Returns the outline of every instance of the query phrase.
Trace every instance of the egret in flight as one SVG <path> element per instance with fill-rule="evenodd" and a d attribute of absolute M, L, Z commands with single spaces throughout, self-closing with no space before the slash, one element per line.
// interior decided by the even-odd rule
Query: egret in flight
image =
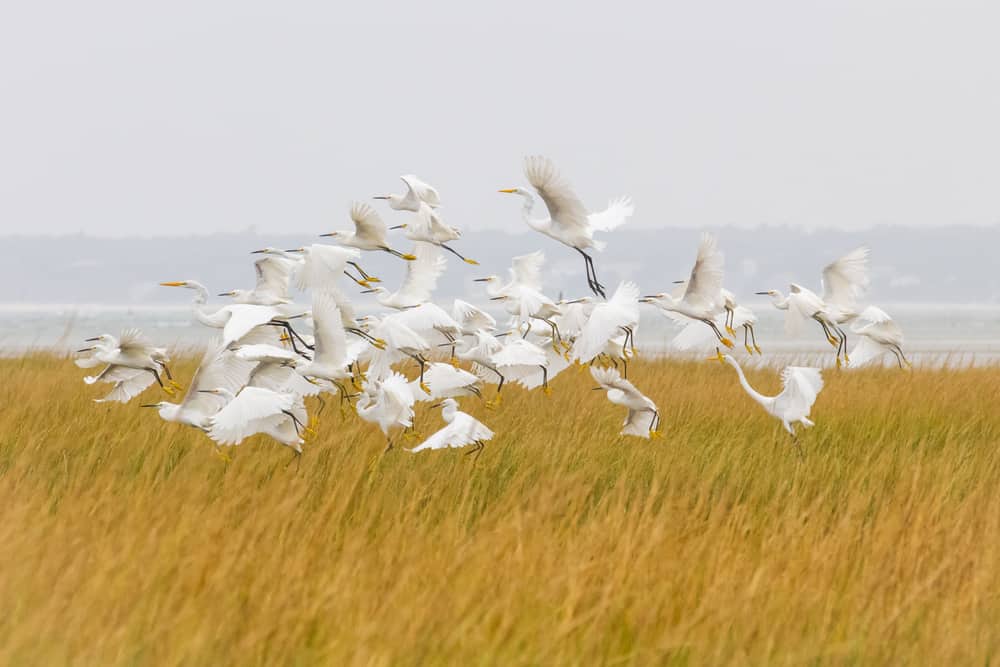
<path fill-rule="evenodd" d="M 323 234 L 319 236 L 333 238 L 343 245 L 365 251 L 383 251 L 406 260 L 415 260 L 414 255 L 397 251 L 390 247 L 387 238 L 388 230 L 378 213 L 368 203 L 356 202 L 352 205 L 350 216 L 355 227 L 355 231 L 336 231 Z"/>
<path fill-rule="evenodd" d="M 388 201 L 390 207 L 395 210 L 418 212 L 422 203 L 432 208 L 438 208 L 441 203 L 439 194 L 435 188 L 413 175 L 400 176 L 406 187 L 406 191 L 403 195 L 397 194 L 377 195 L 372 198 Z"/>
<path fill-rule="evenodd" d="M 904 339 L 902 330 L 896 322 L 883 310 L 875 306 L 868 306 L 859 315 L 851 330 L 860 338 L 851 353 L 853 364 L 860 366 L 876 359 L 887 353 L 892 353 L 900 368 L 912 366 L 901 349 Z"/>
<path fill-rule="evenodd" d="M 458 403 L 452 398 L 448 398 L 433 407 L 442 407 L 442 416 L 446 423 L 445 427 L 434 433 L 423 442 L 409 451 L 414 453 L 430 449 L 457 448 L 474 445 L 469 454 L 475 453 L 477 458 L 485 446 L 485 442 L 491 440 L 494 434 L 490 429 L 470 415 L 458 409 Z"/>
<path fill-rule="evenodd" d="M 629 435 L 647 438 L 659 437 L 660 416 L 656 404 L 642 393 L 629 381 L 621 377 L 616 369 L 592 366 L 590 370 L 592 376 L 599 386 L 593 389 L 606 391 L 608 400 L 613 403 L 627 408 L 628 412 L 620 435 Z"/>
<path fill-rule="evenodd" d="M 595 231 L 611 231 L 625 222 L 635 212 L 630 198 L 622 197 L 611 201 L 604 211 L 589 214 L 584 205 L 548 158 L 540 156 L 530 156 L 525 159 L 524 173 L 528 181 L 545 204 L 549 214 L 549 218 L 535 218 L 531 216 L 535 201 L 530 190 L 519 187 L 503 189 L 499 192 L 519 195 L 524 198 L 522 213 L 525 223 L 531 228 L 578 251 L 584 257 L 588 286 L 596 294 L 606 298 L 603 285 L 598 281 L 592 255 L 586 251 L 593 249 L 599 251 L 605 247 L 605 242 L 593 239 Z"/>
<path fill-rule="evenodd" d="M 290 303 L 289 288 L 291 276 L 298 262 L 279 256 L 268 256 L 256 260 L 254 264 L 257 280 L 253 290 L 244 290 L 238 289 L 220 293 L 219 296 L 231 297 L 238 303 L 270 306 Z"/>
<path fill-rule="evenodd" d="M 89 384 L 99 381 L 115 382 L 134 377 L 134 374 L 127 374 L 128 378 L 119 374 L 117 369 L 129 369 L 142 372 L 149 372 L 167 395 L 173 395 L 181 386 L 175 382 L 167 364 L 169 359 L 164 348 L 155 347 L 145 338 L 139 329 L 125 329 L 119 339 L 107 333 L 85 340 L 95 345 L 77 350 L 78 353 L 93 352 L 92 359 L 107 365 L 101 373 L 94 377 L 84 379 Z M 165 384 L 159 372 L 163 372 L 167 379 Z"/>
<path fill-rule="evenodd" d="M 208 436 L 221 445 L 238 445 L 245 439 L 258 433 L 266 434 L 294 451 L 296 457 L 301 455 L 303 442 L 315 434 L 307 424 L 308 419 L 302 397 L 289 392 L 278 392 L 259 387 L 245 387 L 236 394 L 224 386 L 202 391 L 220 396 L 226 401 L 226 405 L 209 419 Z"/>
<path fill-rule="evenodd" d="M 749 396 L 760 405 L 770 415 L 780 420 L 784 428 L 791 436 L 801 455 L 801 448 L 793 424 L 798 423 L 806 427 L 811 427 L 815 424 L 809 418 L 811 409 L 823 387 L 823 381 L 820 368 L 790 366 L 781 371 L 782 391 L 776 396 L 766 396 L 758 392 L 749 384 L 738 361 L 730 355 L 723 355 L 717 348 L 715 356 L 708 359 L 731 365 L 736 371 L 741 385 Z"/>

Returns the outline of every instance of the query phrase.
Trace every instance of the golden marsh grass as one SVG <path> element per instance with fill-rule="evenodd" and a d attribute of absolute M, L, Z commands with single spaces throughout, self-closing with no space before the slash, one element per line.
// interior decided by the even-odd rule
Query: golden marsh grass
<path fill-rule="evenodd" d="M 459 451 L 381 454 L 384 442 L 376 428 L 329 406 L 300 464 L 286 467 L 290 451 L 260 437 L 246 442 L 224 464 L 201 432 L 161 422 L 151 409 L 91 403 L 97 392 L 68 360 L 38 355 L 0 361 L 0 619 L 0 661 L 4 664 L 180 665 L 433 664 L 942 664 L 990 662 L 1000 648 L 1000 423 L 1000 369 L 830 372 L 814 411 L 817 427 L 804 433 L 805 461 L 798 460 L 780 426 L 743 395 L 732 369 L 712 363 L 642 362 L 630 369 L 631 379 L 661 406 L 665 438 L 650 442 L 616 437 L 624 412 L 593 391 L 590 376 L 570 369 L 555 379 L 551 397 L 511 389 L 495 413 L 471 398 L 462 405 L 498 433 L 475 464 Z M 438 410 L 419 409 L 417 426 L 426 434 L 442 425 Z M 765 393 L 778 389 L 776 373 L 754 370 L 749 379 Z M 194 370 L 190 361 L 177 366 L 182 381 Z"/>

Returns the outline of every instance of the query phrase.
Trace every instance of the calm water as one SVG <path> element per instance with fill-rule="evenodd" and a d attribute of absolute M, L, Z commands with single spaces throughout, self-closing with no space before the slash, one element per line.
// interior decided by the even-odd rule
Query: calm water
<path fill-rule="evenodd" d="M 116 306 L 0 305 L 0 351 L 7 356 L 34 349 L 64 352 L 80 347 L 82 339 L 105 332 L 116 333 L 127 327 L 138 327 L 157 343 L 183 349 L 198 346 L 218 332 L 193 322 L 189 305 L 164 307 Z M 1000 305 L 897 305 L 884 307 L 901 325 L 908 339 L 904 348 L 916 364 L 957 365 L 1000 363 Z M 784 363 L 791 361 L 827 364 L 833 361 L 832 349 L 824 341 L 816 326 L 806 326 L 796 338 L 788 338 L 783 331 L 783 314 L 763 304 L 755 308 L 760 320 L 757 329 L 758 341 L 765 352 L 765 362 Z M 663 354 L 677 329 L 660 315 L 644 307 L 642 321 L 635 337 L 640 350 L 650 354 Z"/>

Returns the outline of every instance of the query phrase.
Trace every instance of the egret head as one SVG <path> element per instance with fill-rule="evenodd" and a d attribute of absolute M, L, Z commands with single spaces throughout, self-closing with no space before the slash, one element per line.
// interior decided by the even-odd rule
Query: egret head
<path fill-rule="evenodd" d="M 476 282 L 480 282 L 487 283 L 491 285 L 498 284 L 500 280 L 499 276 L 495 275 L 490 275 L 485 277 L 473 279 L 475 283 Z"/>

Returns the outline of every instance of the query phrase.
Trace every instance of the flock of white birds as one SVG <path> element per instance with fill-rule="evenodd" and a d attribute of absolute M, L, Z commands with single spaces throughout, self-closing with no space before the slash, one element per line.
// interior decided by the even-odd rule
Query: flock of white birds
<path fill-rule="evenodd" d="M 723 257 L 712 234 L 703 234 L 689 278 L 672 282 L 671 290 L 642 297 L 635 283 L 621 282 L 609 299 L 597 274 L 592 252 L 604 248 L 594 233 L 614 230 L 634 213 L 630 198 L 613 199 L 605 210 L 590 213 L 548 158 L 526 158 L 525 175 L 530 187 L 499 190 L 523 198 L 523 220 L 531 228 L 577 251 L 584 260 L 590 296 L 554 300 L 544 293 L 541 251 L 513 258 L 508 277 L 481 277 L 486 296 L 511 315 L 502 328 L 485 309 L 456 298 L 448 310 L 432 301 L 433 290 L 447 265 L 446 252 L 470 265 L 478 264 L 455 248 L 461 231 L 442 222 L 439 191 L 414 176 L 402 176 L 406 193 L 379 196 L 392 210 L 406 212 L 400 224 L 388 227 L 374 207 L 362 202 L 351 205 L 352 230 L 322 234 L 338 245 L 316 244 L 292 250 L 265 248 L 257 251 L 255 288 L 225 292 L 233 304 L 208 306 L 209 290 L 194 279 L 160 284 L 194 291 L 193 314 L 200 324 L 220 330 L 180 401 L 147 403 L 165 421 L 185 424 L 205 432 L 221 448 L 262 432 L 301 455 L 303 444 L 315 436 L 317 423 L 330 395 L 336 397 L 344 414 L 351 405 L 361 419 L 376 424 L 385 436 L 387 452 L 401 431 L 406 441 L 423 441 L 408 451 L 467 447 L 478 455 L 494 432 L 460 408 L 457 399 L 471 397 L 497 409 L 506 382 L 548 393 L 550 380 L 572 364 L 585 364 L 610 402 L 628 408 L 621 435 L 647 438 L 660 436 L 660 409 L 626 378 L 642 304 L 648 304 L 685 327 L 673 340 L 674 348 L 691 350 L 706 344 L 716 349 L 715 360 L 732 365 L 748 395 L 782 423 L 797 445 L 795 425 L 813 426 L 808 416 L 824 381 L 818 368 L 790 366 L 782 371 L 783 390 L 776 396 L 764 396 L 750 386 L 738 361 L 718 347 L 732 348 L 740 328 L 747 355 L 761 354 L 753 327 L 757 317 L 723 286 Z M 900 328 L 878 307 L 859 308 L 858 301 L 868 286 L 868 249 L 859 247 L 823 269 L 823 296 L 794 283 L 786 296 L 775 290 L 764 292 L 785 315 L 788 329 L 812 319 L 835 350 L 837 367 L 848 362 L 846 325 L 857 335 L 854 366 L 891 353 L 901 367 L 907 365 Z M 97 401 L 128 402 L 156 382 L 169 397 L 183 389 L 170 372 L 168 354 L 134 329 L 89 339 L 90 346 L 78 351 L 77 366 L 104 368 L 85 383 L 111 383 L 111 392 Z M 391 292 L 361 266 L 366 252 L 388 253 L 406 262 L 406 275 L 398 289 Z M 414 404 L 434 400 L 441 408 L 445 426 L 425 439 L 413 430 Z M 368 292 L 389 314 L 359 316 L 345 288 Z M 309 306 L 295 304 L 289 294 L 293 284 L 312 297 Z M 389 235 L 396 228 L 414 247 L 405 253 Z M 308 416 L 304 398 L 318 396 L 316 415 Z M 534 217 L 537 196 L 543 201 L 549 217 Z"/>

